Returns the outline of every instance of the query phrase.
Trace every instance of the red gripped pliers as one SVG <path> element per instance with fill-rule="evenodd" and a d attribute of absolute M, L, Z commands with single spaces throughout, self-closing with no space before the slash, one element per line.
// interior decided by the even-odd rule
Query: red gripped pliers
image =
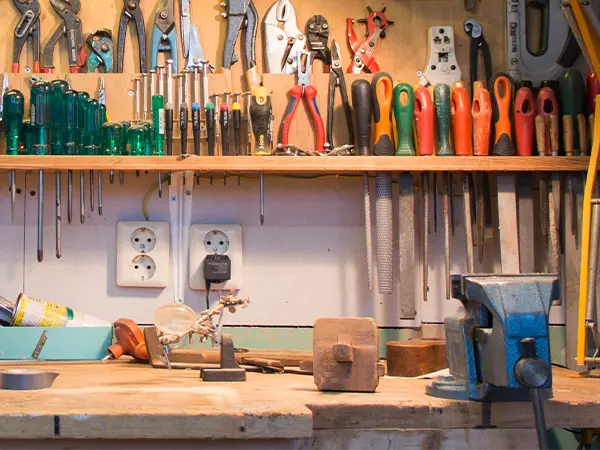
<path fill-rule="evenodd" d="M 318 108 L 316 101 L 317 90 L 310 84 L 311 56 L 309 52 L 303 51 L 298 51 L 298 70 L 297 68 L 298 79 L 297 83 L 289 92 L 291 97 L 283 118 L 281 128 L 281 144 L 285 146 L 289 145 L 289 134 L 291 125 L 296 111 L 302 97 L 306 98 L 311 117 L 314 124 L 317 137 L 316 150 L 321 153 L 324 151 L 325 141 L 325 131 L 323 121 Z"/>
<path fill-rule="evenodd" d="M 353 27 L 354 21 L 351 17 L 347 19 L 347 34 L 350 47 L 353 53 L 352 57 L 352 61 L 346 73 L 351 73 L 358 74 L 363 72 L 375 73 L 381 71 L 374 57 L 377 41 L 386 37 L 386 29 L 395 22 L 387 20 L 385 13 L 387 7 L 383 7 L 380 11 L 374 11 L 371 7 L 367 6 L 369 16 L 365 19 L 359 19 L 358 22 L 367 24 L 367 38 L 361 45 L 359 42 Z"/>

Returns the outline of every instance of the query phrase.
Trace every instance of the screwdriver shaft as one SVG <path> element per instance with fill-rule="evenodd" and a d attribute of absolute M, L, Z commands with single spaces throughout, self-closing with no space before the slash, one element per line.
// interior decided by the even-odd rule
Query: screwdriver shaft
<path fill-rule="evenodd" d="M 73 205 L 72 200 L 73 175 L 73 173 L 70 169 L 68 172 L 68 177 L 67 198 L 68 196 L 67 203 L 67 207 L 68 223 L 71 224 L 72 222 L 72 209 Z"/>
<path fill-rule="evenodd" d="M 38 173 L 38 210 L 37 251 L 37 256 L 38 262 L 43 262 L 43 223 L 44 221 L 43 216 L 44 186 L 44 174 L 41 169 Z"/>
<path fill-rule="evenodd" d="M 98 173 L 98 211 L 100 216 L 102 216 L 103 212 L 103 184 L 102 173 L 100 170 Z"/>
<path fill-rule="evenodd" d="M 60 259 L 62 255 L 62 226 L 61 197 L 61 172 L 57 171 L 55 174 L 55 179 L 56 209 L 56 255 L 57 259 Z"/>
<path fill-rule="evenodd" d="M 85 184 L 84 186 L 85 180 L 85 176 L 83 171 L 81 171 L 80 174 L 80 220 L 81 224 L 85 224 Z"/>

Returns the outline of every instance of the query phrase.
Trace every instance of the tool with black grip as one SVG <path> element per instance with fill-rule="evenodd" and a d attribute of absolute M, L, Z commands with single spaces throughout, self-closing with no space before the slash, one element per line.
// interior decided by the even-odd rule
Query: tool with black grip
<path fill-rule="evenodd" d="M 272 108 L 271 97 L 265 87 L 258 87 L 253 90 L 250 100 L 250 116 L 255 142 L 252 152 L 252 156 L 263 156 L 272 154 L 273 146 L 272 119 Z M 260 177 L 260 220 L 262 226 L 264 223 L 264 174 L 261 170 Z"/>
<path fill-rule="evenodd" d="M 341 58 L 339 45 L 333 39 L 331 54 L 331 69 L 329 81 L 328 98 L 327 127 L 327 144 L 332 150 L 335 146 L 333 139 L 333 128 L 335 100 L 335 93 L 336 87 L 339 87 L 343 105 L 348 133 L 348 143 L 354 146 L 354 128 L 352 118 L 352 112 L 349 101 Z"/>
<path fill-rule="evenodd" d="M 233 94 L 234 96 L 234 102 L 232 106 L 232 116 L 234 139 L 234 152 L 235 156 L 241 156 L 241 138 L 242 118 L 242 114 L 240 100 L 241 93 L 238 92 Z M 240 185 L 240 177 L 238 174 L 238 185 Z"/>
<path fill-rule="evenodd" d="M 12 73 L 19 73 L 20 69 L 20 57 L 22 52 L 28 41 L 32 42 L 32 73 L 40 73 L 40 47 L 40 5 L 38 0 L 13 0 L 13 3 L 19 11 L 21 15 L 20 19 L 15 27 L 14 34 L 12 64 Z"/>
<path fill-rule="evenodd" d="M 393 288 L 393 234 L 392 175 L 388 172 L 376 172 L 376 250 L 378 291 L 382 294 L 392 294 Z M 393 156 L 395 151 L 393 139 L 392 107 L 393 99 L 393 79 L 388 73 L 381 72 L 374 76 L 371 84 L 372 88 L 373 110 L 375 125 L 375 132 L 373 150 L 374 156 Z"/>
<path fill-rule="evenodd" d="M 368 81 L 364 80 L 356 80 L 352 85 L 352 102 L 354 109 L 357 136 L 358 140 L 357 154 L 360 156 L 368 156 L 372 155 L 371 146 L 371 125 L 373 112 L 372 105 L 372 92 L 371 85 Z M 373 276 L 372 278 L 373 266 L 372 231 L 371 216 L 371 205 L 370 184 L 369 175 L 365 174 L 363 179 L 364 195 L 365 233 L 365 238 L 367 262 L 367 277 L 369 292 L 373 290 Z"/>
<path fill-rule="evenodd" d="M 52 73 L 54 69 L 53 60 L 54 49 L 61 37 L 65 37 L 67 41 L 67 52 L 69 60 L 69 71 L 72 73 L 79 73 L 86 62 L 83 34 L 81 21 L 77 16 L 80 10 L 81 4 L 80 0 L 49 0 L 55 10 L 61 17 L 64 23 L 60 25 L 55 32 L 49 39 L 46 44 L 43 51 L 43 56 L 42 73 Z"/>
<path fill-rule="evenodd" d="M 146 40 L 144 19 L 142 13 L 140 5 L 140 0 L 124 0 L 124 5 L 121 14 L 119 25 L 118 37 L 117 54 L 116 73 L 123 73 L 124 54 L 125 40 L 129 21 L 133 20 L 137 34 L 138 40 L 139 63 L 140 73 L 147 73 L 146 56 Z"/>

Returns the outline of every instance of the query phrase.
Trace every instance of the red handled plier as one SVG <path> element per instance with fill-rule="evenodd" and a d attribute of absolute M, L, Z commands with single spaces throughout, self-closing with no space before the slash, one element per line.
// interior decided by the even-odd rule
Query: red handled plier
<path fill-rule="evenodd" d="M 291 97 L 283 118 L 281 128 L 281 144 L 285 146 L 289 145 L 289 134 L 291 125 L 296 111 L 302 97 L 306 98 L 311 117 L 314 124 L 317 137 L 316 150 L 320 153 L 324 152 L 325 142 L 325 131 L 323 121 L 316 102 L 317 91 L 310 83 L 311 57 L 310 53 L 305 51 L 298 51 L 298 82 L 289 92 Z"/>
<path fill-rule="evenodd" d="M 352 61 L 346 73 L 358 74 L 362 72 L 375 73 L 380 71 L 379 65 L 374 58 L 377 41 L 386 37 L 386 29 L 395 22 L 388 20 L 385 14 L 386 6 L 379 11 L 374 11 L 369 5 L 367 8 L 369 14 L 366 19 L 359 19 L 358 22 L 367 24 L 367 38 L 361 45 L 359 42 L 353 27 L 354 21 L 351 17 L 347 19 L 347 34 L 350 47 L 353 53 L 352 57 Z"/>

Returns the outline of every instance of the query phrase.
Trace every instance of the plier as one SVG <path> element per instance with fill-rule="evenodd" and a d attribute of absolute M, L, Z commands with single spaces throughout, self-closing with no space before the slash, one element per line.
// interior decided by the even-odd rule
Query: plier
<path fill-rule="evenodd" d="M 329 25 L 327 19 L 321 15 L 314 15 L 308 21 L 306 27 L 306 33 L 308 44 L 308 48 L 311 52 L 313 56 L 313 60 L 320 60 L 327 66 L 331 66 L 331 53 L 329 47 Z"/>
<path fill-rule="evenodd" d="M 151 62 L 150 66 L 151 70 L 156 70 L 158 63 L 158 54 L 162 52 L 169 52 L 173 62 L 173 69 L 176 74 L 178 71 L 178 50 L 174 11 L 174 0 L 159 0 L 155 17 L 155 24 L 153 29 L 151 47 Z"/>
<path fill-rule="evenodd" d="M 69 69 L 70 73 L 79 73 L 81 69 L 85 64 L 86 60 L 82 27 L 81 21 L 77 16 L 80 10 L 81 6 L 80 0 L 49 0 L 55 10 L 61 17 L 64 23 L 60 25 L 44 46 L 43 55 L 43 62 L 42 73 L 52 73 L 54 69 L 53 60 L 54 49 L 61 37 L 66 37 L 68 47 Z"/>
<path fill-rule="evenodd" d="M 140 4 L 140 0 L 124 0 L 124 6 L 121 15 L 119 27 L 117 50 L 117 56 L 116 73 L 123 73 L 124 52 L 125 40 L 129 21 L 134 20 L 138 38 L 139 54 L 140 68 L 141 73 L 147 73 L 146 58 L 146 45 L 145 26 Z"/>
<path fill-rule="evenodd" d="M 478 63 L 479 53 L 481 52 L 484 66 L 485 76 L 485 84 L 487 88 L 489 86 L 492 74 L 492 68 L 490 50 L 487 42 L 483 34 L 482 28 L 479 22 L 473 18 L 468 18 L 463 22 L 464 30 L 470 38 L 470 82 L 471 90 L 472 92 L 475 81 L 478 81 Z"/>
<path fill-rule="evenodd" d="M 191 30 L 191 25 L 190 0 L 180 0 L 180 21 L 181 33 L 182 49 L 184 58 L 188 58 L 190 48 Z"/>
<path fill-rule="evenodd" d="M 380 38 L 383 39 L 386 37 L 386 29 L 395 22 L 388 20 L 385 14 L 387 7 L 383 7 L 380 11 L 374 11 L 369 5 L 367 8 L 369 14 L 366 19 L 359 19 L 358 22 L 367 24 L 367 38 L 361 45 L 353 28 L 354 20 L 350 18 L 347 19 L 347 33 L 349 44 L 353 53 L 353 59 L 347 71 L 349 73 L 358 74 L 362 72 L 376 73 L 380 71 L 379 66 L 375 60 L 374 56 L 376 45 Z"/>
<path fill-rule="evenodd" d="M 223 68 L 226 72 L 230 71 L 233 64 L 237 62 L 239 58 L 235 51 L 235 47 L 242 28 L 245 24 L 246 28 L 243 45 L 242 46 L 248 66 L 245 72 L 250 85 L 257 84 L 256 63 L 256 51 L 255 47 L 258 25 L 258 14 L 255 6 L 252 0 L 228 0 L 227 5 L 227 12 L 223 15 L 228 19 L 227 36 L 223 52 Z"/>
<path fill-rule="evenodd" d="M 350 146 L 354 144 L 354 130 L 352 110 L 350 106 L 341 58 L 339 45 L 333 39 L 330 53 L 331 57 L 331 70 L 329 79 L 328 100 L 327 129 L 327 143 L 329 148 L 334 148 L 333 135 L 334 110 L 335 102 L 335 89 L 339 86 L 345 114 Z"/>
<path fill-rule="evenodd" d="M 298 62 L 297 69 L 298 82 L 289 92 L 291 98 L 283 117 L 281 127 L 281 144 L 285 147 L 289 145 L 289 134 L 291 125 L 296 111 L 302 97 L 306 98 L 307 104 L 315 129 L 317 141 L 315 150 L 321 153 L 325 150 L 325 132 L 322 118 L 319 111 L 316 101 L 317 90 L 310 84 L 311 56 L 309 52 L 305 51 L 301 51 L 295 56 Z"/>
<path fill-rule="evenodd" d="M 94 31 L 87 37 L 86 42 L 92 50 L 87 62 L 88 73 L 92 73 L 97 69 L 105 73 L 109 73 L 112 71 L 113 63 L 113 48 L 112 31 L 109 29 L 100 29 Z"/>
<path fill-rule="evenodd" d="M 13 54 L 12 67 L 12 72 L 17 74 L 20 70 L 20 56 L 27 41 L 31 39 L 32 43 L 33 63 L 33 73 L 40 73 L 40 6 L 38 0 L 13 0 L 14 4 L 21 14 L 20 20 L 16 26 L 14 32 Z"/>
<path fill-rule="evenodd" d="M 270 7 L 264 19 L 264 36 L 266 51 L 267 72 L 272 73 L 283 73 L 290 74 L 295 73 L 300 70 L 299 66 L 298 55 L 302 53 L 306 46 L 306 40 L 304 35 L 297 26 L 297 22 L 295 9 L 289 0 L 279 0 Z"/>

